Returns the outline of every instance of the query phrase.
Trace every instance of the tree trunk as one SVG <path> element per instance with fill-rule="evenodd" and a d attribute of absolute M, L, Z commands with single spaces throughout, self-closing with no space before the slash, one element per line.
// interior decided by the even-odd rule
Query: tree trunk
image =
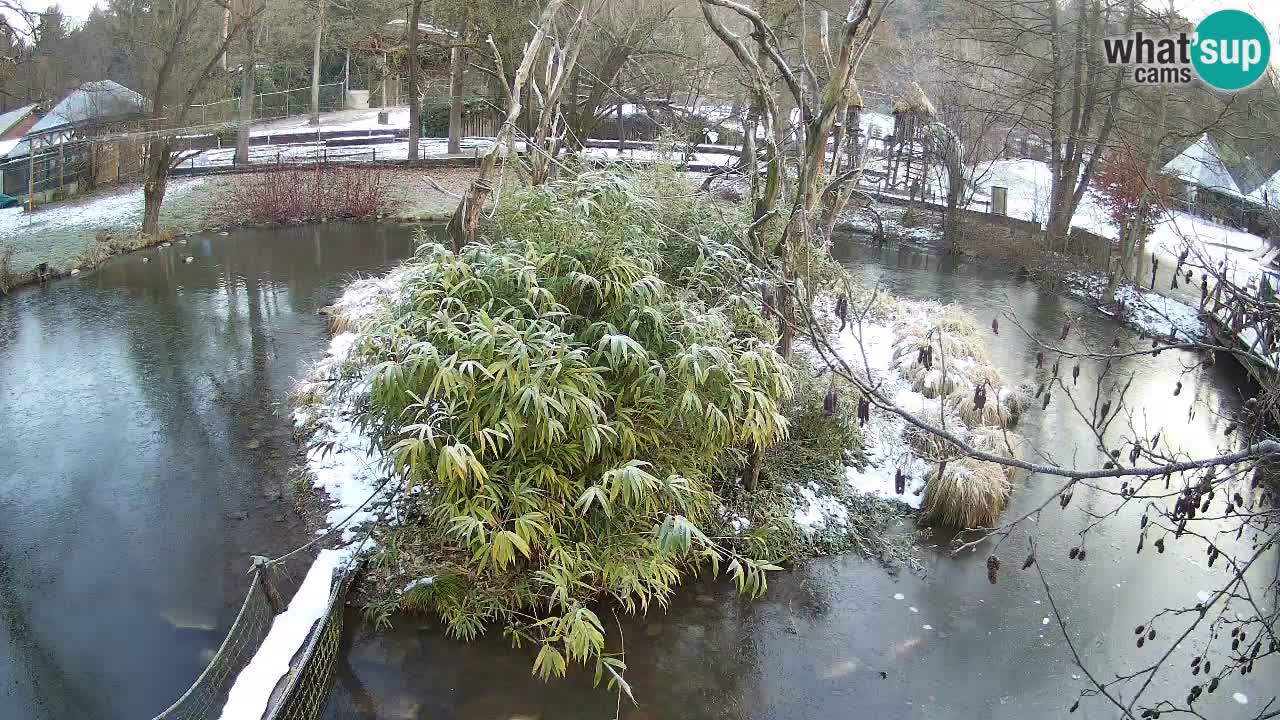
<path fill-rule="evenodd" d="M 170 149 L 168 137 L 156 136 L 148 140 L 146 171 L 144 185 L 144 211 L 142 229 L 143 234 L 149 236 L 158 236 L 160 212 L 167 187 Z"/>
<path fill-rule="evenodd" d="M 316 27 L 313 54 L 313 60 L 311 94 L 311 116 L 309 124 L 315 126 L 319 126 L 319 112 L 321 48 L 326 10 L 328 0 L 318 0 L 318 18 Z"/>
<path fill-rule="evenodd" d="M 1152 136 L 1154 139 L 1149 150 L 1149 159 L 1146 168 L 1146 182 L 1148 187 L 1152 187 L 1157 180 L 1160 167 L 1161 147 L 1167 125 L 1167 110 L 1168 94 L 1164 88 L 1156 88 L 1158 95 L 1156 114 Z M 1135 253 L 1136 257 L 1135 284 L 1140 285 L 1142 278 L 1146 275 L 1145 268 L 1146 240 L 1148 234 L 1145 230 L 1150 216 L 1151 197 L 1149 191 L 1140 198 L 1138 213 L 1138 219 L 1143 230 L 1138 236 Z"/>
<path fill-rule="evenodd" d="M 230 29 L 231 11 L 231 6 L 229 2 L 224 8 L 222 33 L 222 37 L 224 48 L 220 58 L 220 65 L 223 72 L 227 72 L 228 68 L 228 63 L 227 54 L 225 46 L 227 42 Z"/>
<path fill-rule="evenodd" d="M 253 119 L 256 88 L 256 65 L 257 21 L 249 22 L 245 29 L 247 55 L 243 70 L 236 145 L 234 163 L 238 165 L 249 165 L 249 149 L 250 129 Z"/>
<path fill-rule="evenodd" d="M 496 132 L 493 145 L 483 158 L 475 178 L 459 203 L 447 226 L 452 251 L 459 254 L 465 245 L 475 241 L 478 230 L 479 215 L 488 197 L 494 192 L 490 180 L 500 155 L 505 152 L 521 114 L 523 92 L 543 40 L 563 0 L 548 0 L 534 34 L 526 46 L 522 60 L 515 72 L 509 94 L 508 107 L 503 123 Z M 490 36 L 490 45 L 497 57 L 498 51 Z"/>
<path fill-rule="evenodd" d="M 422 0 L 413 0 L 410 7 L 407 44 L 408 48 L 408 89 L 409 119 L 408 142 L 408 160 L 413 161 L 418 160 L 418 149 L 420 130 L 420 114 L 419 63 L 417 55 L 418 37 L 418 27 Z"/>
<path fill-rule="evenodd" d="M 746 466 L 744 467 L 741 480 L 744 488 L 748 491 L 754 491 L 757 487 L 762 468 L 763 458 L 763 452 L 760 447 L 752 443 L 750 447 L 750 452 Z"/>
<path fill-rule="evenodd" d="M 964 179 L 951 180 L 948 185 L 948 191 L 944 213 L 944 239 L 948 252 L 954 254 L 958 249 L 959 234 L 960 202 L 964 188 Z"/>
<path fill-rule="evenodd" d="M 388 55 L 384 52 L 381 59 L 380 66 L 382 75 L 381 84 L 382 107 L 386 108 L 391 106 L 389 92 L 390 94 L 389 82 L 390 68 Z"/>
<path fill-rule="evenodd" d="M 1115 296 L 1121 281 L 1126 274 L 1131 263 L 1131 258 L 1134 246 L 1134 238 L 1138 231 L 1137 227 L 1139 223 L 1136 217 L 1130 219 L 1125 227 L 1121 229 L 1120 238 L 1120 256 L 1114 263 L 1109 261 L 1108 269 L 1110 273 L 1103 300 L 1104 304 L 1112 306 L 1115 302 Z"/>
<path fill-rule="evenodd" d="M 450 101 L 448 139 L 448 154 L 459 154 L 461 150 L 462 125 L 464 104 L 463 95 L 466 60 L 465 49 L 456 46 L 451 50 L 450 59 Z"/>

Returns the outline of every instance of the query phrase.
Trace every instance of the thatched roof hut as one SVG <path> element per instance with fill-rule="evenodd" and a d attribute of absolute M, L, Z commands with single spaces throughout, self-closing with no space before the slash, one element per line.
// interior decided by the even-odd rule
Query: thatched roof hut
<path fill-rule="evenodd" d="M 918 83 L 912 81 L 905 96 L 894 98 L 893 114 L 897 115 L 907 113 L 924 116 L 928 118 L 936 114 L 936 110 Z"/>

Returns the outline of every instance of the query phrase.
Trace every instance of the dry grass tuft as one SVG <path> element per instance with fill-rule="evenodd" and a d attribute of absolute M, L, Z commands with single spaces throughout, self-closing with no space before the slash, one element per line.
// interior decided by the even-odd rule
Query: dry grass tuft
<path fill-rule="evenodd" d="M 1013 457 L 1019 456 L 1023 448 L 1023 439 L 1015 433 L 1006 431 L 994 426 L 985 426 L 973 429 L 970 434 L 969 442 L 976 450 Z M 1005 473 L 1010 480 L 1016 474 L 1016 470 L 1003 465 Z"/>
<path fill-rule="evenodd" d="M 1008 386 L 992 363 L 985 334 L 968 312 L 956 306 L 942 306 L 930 303 L 894 303 L 894 334 L 899 338 L 893 350 L 894 364 L 915 391 L 929 399 L 944 398 L 948 429 L 956 430 L 980 451 L 1015 457 L 1020 456 L 1022 440 L 1008 429 L 1014 427 L 1027 406 L 1028 396 L 1023 387 Z M 1015 471 L 1002 465 L 958 456 L 955 447 L 926 432 L 909 430 L 907 440 L 916 455 L 935 466 L 927 483 L 923 503 L 923 522 L 955 528 L 984 527 L 995 523 L 1008 500 Z M 986 387 L 986 398 L 980 410 L 974 399 L 975 388 Z M 931 368 L 920 362 L 920 351 L 932 346 Z M 938 425 L 938 409 L 932 406 L 925 411 L 926 419 Z M 945 460 L 945 470 L 939 478 L 938 467 Z"/>
<path fill-rule="evenodd" d="M 995 525 L 1010 496 L 1011 484 L 1003 466 L 993 463 L 967 458 L 948 462 L 940 476 L 936 467 L 930 475 L 925 489 L 922 519 L 924 523 L 955 528 L 981 528 Z"/>
<path fill-rule="evenodd" d="M 358 330 L 359 323 L 351 314 L 343 312 L 334 306 L 327 306 L 319 310 L 320 314 L 327 316 L 330 335 L 336 335 L 345 332 L 354 332 Z"/>

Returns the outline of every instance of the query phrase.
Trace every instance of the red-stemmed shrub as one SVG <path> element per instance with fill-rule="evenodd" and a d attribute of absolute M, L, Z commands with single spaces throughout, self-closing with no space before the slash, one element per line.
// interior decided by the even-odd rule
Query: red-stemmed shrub
<path fill-rule="evenodd" d="M 228 223 L 248 222 L 252 223 L 295 222 L 327 218 L 368 218 L 384 212 L 387 207 L 388 182 L 381 168 L 344 165 L 317 165 L 312 167 L 293 168 L 285 166 L 237 176 L 232 181 L 228 200 L 217 212 L 221 220 Z"/>

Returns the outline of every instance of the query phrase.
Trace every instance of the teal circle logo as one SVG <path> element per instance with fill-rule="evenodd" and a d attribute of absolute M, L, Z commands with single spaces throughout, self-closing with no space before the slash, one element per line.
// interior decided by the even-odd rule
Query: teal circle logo
<path fill-rule="evenodd" d="M 1271 45 L 1265 28 L 1261 22 L 1251 14 L 1239 10 L 1230 9 L 1214 12 L 1199 22 L 1193 42 L 1192 63 L 1199 77 L 1213 88 L 1229 91 L 1240 90 L 1251 86 L 1264 74 L 1269 64 Z"/>

